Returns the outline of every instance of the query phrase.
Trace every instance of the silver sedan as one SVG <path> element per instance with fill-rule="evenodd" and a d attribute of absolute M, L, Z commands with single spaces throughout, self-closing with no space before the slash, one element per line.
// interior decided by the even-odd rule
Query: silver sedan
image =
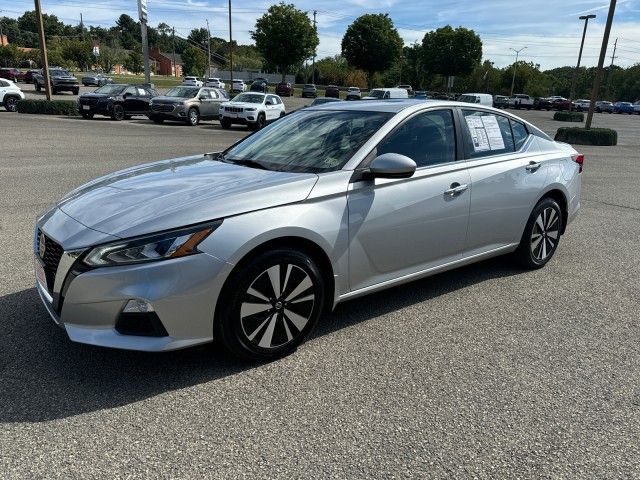
<path fill-rule="evenodd" d="M 526 268 L 541 268 L 553 257 L 565 228 L 578 214 L 583 156 L 568 145 L 555 142 L 534 126 L 513 115 L 487 107 L 440 101 L 390 101 L 386 102 L 339 102 L 301 110 L 277 121 L 224 151 L 146 164 L 99 178 L 69 193 L 36 222 L 33 245 L 37 289 L 48 312 L 73 341 L 117 348 L 151 351 L 173 350 L 217 340 L 242 358 L 264 360 L 290 353 L 307 337 L 320 318 L 340 302 L 494 256 L 509 254 Z"/>

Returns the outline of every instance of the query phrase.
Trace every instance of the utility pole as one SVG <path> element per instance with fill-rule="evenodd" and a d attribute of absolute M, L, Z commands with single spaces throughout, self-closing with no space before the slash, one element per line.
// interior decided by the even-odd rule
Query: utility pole
<path fill-rule="evenodd" d="M 315 63 L 316 53 L 315 49 L 314 49 L 312 61 L 312 84 L 315 84 Z M 316 18 L 317 12 L 318 11 L 314 10 L 313 15 L 313 25 L 317 36 L 317 25 Z"/>
<path fill-rule="evenodd" d="M 615 66 L 614 65 L 614 61 L 616 57 L 617 43 L 618 39 L 617 37 L 614 43 L 614 46 L 613 53 L 611 57 L 611 67 Z"/>
<path fill-rule="evenodd" d="M 594 111 L 596 99 L 599 94 L 599 90 L 600 86 L 603 68 L 605 58 L 612 24 L 616 5 L 616 0 L 611 0 L 606 24 L 604 34 L 598 65 L 591 94 L 591 100 L 588 115 L 585 124 L 585 129 L 590 130 Z"/>
<path fill-rule="evenodd" d="M 231 0 L 228 0 L 229 27 L 229 37 L 230 43 L 229 41 L 230 57 L 230 80 L 231 84 L 230 87 L 230 91 L 233 90 L 233 48 L 232 31 Z"/>
<path fill-rule="evenodd" d="M 40 0 L 34 0 L 36 14 L 38 25 L 38 31 L 41 51 L 42 69 L 44 80 L 44 84 L 47 100 L 51 101 L 52 94 L 49 73 L 48 61 L 46 45 L 41 6 Z"/>
<path fill-rule="evenodd" d="M 149 84 L 151 83 L 150 76 L 150 68 L 149 53 L 147 33 L 147 0 L 138 0 L 139 17 L 141 28 L 141 36 L 143 52 L 145 83 Z"/>
<path fill-rule="evenodd" d="M 590 19 L 596 18 L 596 14 L 589 14 L 591 15 L 580 16 L 579 19 L 585 21 L 584 26 L 581 44 L 576 69 L 573 76 L 572 81 L 569 100 L 572 102 L 574 100 L 575 92 L 579 71 L 587 29 L 588 23 Z M 572 110 L 573 102 L 570 106 L 570 111 Z"/>
<path fill-rule="evenodd" d="M 175 27 L 173 27 L 172 34 L 172 38 L 173 58 L 173 71 L 174 77 L 177 77 L 177 66 L 176 62 L 175 33 Z"/>
<path fill-rule="evenodd" d="M 210 41 L 211 37 L 208 19 L 206 20 L 208 36 L 207 43 L 207 50 L 208 62 L 207 79 L 211 74 L 211 53 L 210 48 L 211 44 Z"/>
<path fill-rule="evenodd" d="M 511 92 L 510 96 L 513 96 L 514 92 L 515 80 L 517 67 L 517 63 L 519 55 L 520 52 L 527 48 L 526 46 L 518 50 L 511 48 L 509 49 L 511 50 L 515 52 L 516 52 L 516 57 L 513 69 L 513 74 L 511 88 Z"/>

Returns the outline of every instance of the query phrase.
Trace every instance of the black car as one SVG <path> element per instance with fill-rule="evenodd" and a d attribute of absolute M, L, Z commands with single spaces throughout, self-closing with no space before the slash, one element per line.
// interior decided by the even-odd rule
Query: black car
<path fill-rule="evenodd" d="M 267 93 L 268 91 L 268 82 L 267 80 L 262 78 L 258 78 L 253 81 L 250 87 L 250 91 L 257 92 Z"/>
<path fill-rule="evenodd" d="M 548 98 L 535 98 L 534 101 L 533 107 L 537 110 L 541 110 L 543 109 L 548 111 L 552 109 L 553 105 L 552 101 Z"/>
<path fill-rule="evenodd" d="M 107 84 L 99 88 L 92 93 L 87 93 L 80 96 L 78 102 L 78 106 L 81 116 L 88 119 L 96 115 L 100 115 L 109 116 L 113 119 L 119 121 L 134 115 L 146 115 L 149 110 L 149 103 L 153 97 L 159 95 L 156 91 L 148 85 Z"/>

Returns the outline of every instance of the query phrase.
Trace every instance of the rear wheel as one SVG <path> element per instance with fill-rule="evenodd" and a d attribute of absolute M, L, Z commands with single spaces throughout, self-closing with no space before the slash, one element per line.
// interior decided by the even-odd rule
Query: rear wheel
<path fill-rule="evenodd" d="M 520 244 L 516 252 L 516 256 L 519 261 L 525 268 L 536 269 L 543 267 L 553 256 L 556 250 L 560 240 L 560 233 L 563 227 L 563 217 L 561 209 L 557 202 L 551 198 L 543 198 L 536 206 L 533 210 L 526 225 Z"/>
<path fill-rule="evenodd" d="M 17 110 L 18 97 L 12 96 L 6 96 L 4 100 L 4 106 L 7 111 L 12 112 L 16 112 Z"/>
<path fill-rule="evenodd" d="M 43 89 L 42 88 L 40 84 L 36 82 L 35 84 L 35 88 L 37 92 L 39 92 Z"/>
<path fill-rule="evenodd" d="M 320 316 L 324 300 L 324 281 L 319 269 L 310 257 L 303 253 L 287 249 L 277 249 L 261 254 L 232 275 L 225 287 L 214 327 L 214 337 L 219 340 L 235 355 L 245 359 L 265 361 L 291 353 L 304 340 L 314 327 Z"/>
<path fill-rule="evenodd" d="M 120 121 L 122 121 L 125 117 L 125 112 L 123 106 L 119 104 L 114 104 L 113 107 L 111 116 L 113 120 Z"/>

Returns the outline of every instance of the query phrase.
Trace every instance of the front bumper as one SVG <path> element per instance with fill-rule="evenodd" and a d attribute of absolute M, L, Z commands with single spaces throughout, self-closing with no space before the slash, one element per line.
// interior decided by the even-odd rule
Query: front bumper
<path fill-rule="evenodd" d="M 93 104 L 88 104 L 79 102 L 78 107 L 80 113 L 86 113 L 90 114 L 99 115 L 110 116 L 112 111 L 113 103 L 111 102 L 100 102 Z"/>
<path fill-rule="evenodd" d="M 47 311 L 56 324 L 63 327 L 72 341 L 100 346 L 141 351 L 163 351 L 184 348 L 212 341 L 214 313 L 220 291 L 233 266 L 205 253 L 174 259 L 135 265 L 89 269 L 83 268 L 76 250 L 72 265 L 64 264 L 66 251 L 60 263 L 56 277 L 56 287 L 50 289 L 36 280 L 37 290 Z M 133 299 L 142 300 L 151 304 L 163 328 L 163 335 L 123 334 L 120 328 L 123 310 L 128 301 Z"/>
<path fill-rule="evenodd" d="M 225 119 L 223 120 L 228 121 L 233 124 L 246 125 L 256 123 L 259 112 L 255 112 L 246 112 L 238 113 L 237 116 L 232 116 L 225 114 L 220 114 L 219 116 L 220 120 Z"/>

